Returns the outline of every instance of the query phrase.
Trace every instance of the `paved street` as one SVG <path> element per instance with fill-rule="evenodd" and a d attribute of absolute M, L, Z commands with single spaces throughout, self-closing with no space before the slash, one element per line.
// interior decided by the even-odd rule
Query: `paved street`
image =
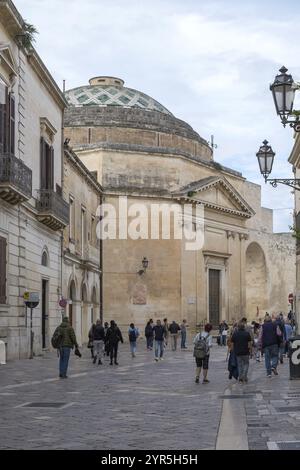
<path fill-rule="evenodd" d="M 144 341 L 140 341 L 138 355 L 134 360 L 130 357 L 128 344 L 121 345 L 120 366 L 110 366 L 108 359 L 103 366 L 93 365 L 89 358 L 89 351 L 85 350 L 81 360 L 72 355 L 68 380 L 57 379 L 57 358 L 53 353 L 30 360 L 15 361 L 0 367 L 0 449 L 85 449 L 89 450 L 114 449 L 160 449 L 177 450 L 236 448 L 263 449 L 280 447 L 279 441 L 300 441 L 300 382 L 288 380 L 288 364 L 280 366 L 280 376 L 266 379 L 263 365 L 251 362 L 250 383 L 246 386 L 231 383 L 228 379 L 225 348 L 214 347 L 211 355 L 210 384 L 194 384 L 194 362 L 191 351 L 166 351 L 164 362 L 154 363 L 152 352 L 145 351 Z"/>

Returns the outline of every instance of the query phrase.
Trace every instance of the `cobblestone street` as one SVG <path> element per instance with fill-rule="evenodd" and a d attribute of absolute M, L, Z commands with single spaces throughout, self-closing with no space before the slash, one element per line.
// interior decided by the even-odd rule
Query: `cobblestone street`
<path fill-rule="evenodd" d="M 119 366 L 110 366 L 108 359 L 103 366 L 92 365 L 87 349 L 80 360 L 72 354 L 68 380 L 57 379 L 57 359 L 54 353 L 33 359 L 11 362 L 0 368 L 0 449 L 85 449 L 89 450 L 126 449 L 166 449 L 170 450 L 183 449 L 187 450 L 224 448 L 224 441 L 231 448 L 267 449 L 280 447 L 279 441 L 300 441 L 300 395 L 299 382 L 288 381 L 288 364 L 279 367 L 280 377 L 265 378 L 264 365 L 251 362 L 249 386 L 232 384 L 228 379 L 225 348 L 216 347 L 212 349 L 209 376 L 210 384 L 194 384 L 194 361 L 190 350 L 173 352 L 168 349 L 163 362 L 155 363 L 153 353 L 144 351 L 144 342 L 140 341 L 136 359 L 130 357 L 128 344 L 122 345 Z M 231 430 L 227 412 L 223 405 L 230 402 L 229 418 L 234 422 Z M 247 439 L 239 446 L 238 441 L 244 430 Z M 223 429 L 227 429 L 226 435 L 222 437 Z"/>

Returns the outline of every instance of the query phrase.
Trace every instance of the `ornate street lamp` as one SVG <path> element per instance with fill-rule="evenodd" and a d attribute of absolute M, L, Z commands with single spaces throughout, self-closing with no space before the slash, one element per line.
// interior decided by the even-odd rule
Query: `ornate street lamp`
<path fill-rule="evenodd" d="M 300 132 L 299 112 L 293 110 L 294 99 L 295 97 L 295 91 L 300 88 L 294 81 L 292 75 L 285 73 L 289 70 L 284 66 L 279 70 L 280 74 L 276 75 L 274 82 L 270 85 L 277 114 L 279 115 L 281 120 L 284 127 L 288 124 L 293 128 L 294 128 L 295 132 Z"/>
<path fill-rule="evenodd" d="M 149 263 L 148 259 L 145 256 L 142 261 L 142 263 L 143 269 L 139 270 L 138 273 L 140 276 L 144 274 L 146 271 L 148 267 Z"/>
<path fill-rule="evenodd" d="M 275 154 L 272 148 L 269 144 L 267 140 L 264 140 L 262 145 L 259 150 L 256 154 L 258 160 L 260 171 L 264 178 L 266 183 L 269 182 L 273 187 L 277 187 L 278 184 L 284 184 L 289 186 L 296 190 L 300 190 L 300 179 L 292 178 L 294 179 L 269 179 L 268 177 L 272 170 Z"/>

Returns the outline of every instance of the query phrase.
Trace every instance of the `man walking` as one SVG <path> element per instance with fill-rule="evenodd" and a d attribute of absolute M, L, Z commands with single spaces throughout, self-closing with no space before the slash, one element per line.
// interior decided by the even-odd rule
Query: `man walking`
<path fill-rule="evenodd" d="M 151 318 L 147 323 L 146 327 L 145 328 L 145 334 L 147 346 L 147 350 L 152 350 L 153 346 L 153 322 Z"/>
<path fill-rule="evenodd" d="M 183 320 L 180 326 L 181 334 L 181 349 L 187 349 L 186 343 L 187 331 L 187 327 L 188 327 L 186 319 L 183 319 Z"/>
<path fill-rule="evenodd" d="M 59 326 L 54 333 L 53 338 L 57 335 L 60 337 L 59 358 L 59 377 L 64 379 L 67 378 L 67 372 L 69 361 L 70 353 L 73 348 L 78 348 L 78 344 L 76 338 L 74 330 L 70 324 L 68 317 L 64 317 L 62 322 Z"/>
<path fill-rule="evenodd" d="M 129 327 L 128 333 L 130 345 L 130 347 L 132 358 L 136 357 L 135 356 L 136 351 L 137 339 L 139 335 L 139 331 L 138 328 L 135 327 L 134 323 L 131 323 Z"/>
<path fill-rule="evenodd" d="M 227 340 L 227 335 L 229 327 L 228 326 L 224 319 L 219 326 L 220 344 L 222 346 L 226 346 Z"/>
<path fill-rule="evenodd" d="M 158 319 L 156 324 L 153 328 L 154 337 L 155 341 L 155 359 L 156 363 L 159 359 L 163 360 L 164 343 L 165 335 L 165 330 L 164 326 L 161 325 L 161 321 L 159 320 Z"/>
<path fill-rule="evenodd" d="M 239 375 L 239 383 L 248 383 L 248 377 L 247 377 L 249 366 L 249 357 L 251 353 L 252 346 L 252 342 L 251 337 L 248 331 L 246 331 L 244 321 L 239 321 L 237 330 L 233 334 L 231 338 L 231 342 L 232 342 L 234 346 L 234 350 L 237 360 Z"/>
<path fill-rule="evenodd" d="M 169 330 L 171 338 L 171 343 L 172 351 L 175 351 L 177 348 L 177 343 L 178 333 L 180 330 L 180 328 L 178 324 L 174 321 L 173 321 L 169 327 Z"/>
<path fill-rule="evenodd" d="M 264 322 L 260 330 L 260 335 L 259 342 L 264 353 L 265 359 L 265 364 L 268 378 L 272 377 L 272 371 L 276 375 L 278 375 L 277 369 L 278 363 L 278 346 L 277 325 L 271 321 L 272 319 L 269 314 L 266 314 Z"/>
<path fill-rule="evenodd" d="M 93 339 L 94 357 L 93 361 L 94 365 L 98 359 L 98 365 L 102 365 L 102 357 L 104 345 L 105 335 L 105 331 L 102 325 L 100 320 L 97 320 L 95 328 L 93 330 Z"/>
<path fill-rule="evenodd" d="M 168 344 L 169 332 L 169 328 L 168 319 L 166 318 L 165 317 L 163 321 L 164 333 L 164 342 L 165 348 Z"/>
<path fill-rule="evenodd" d="M 120 330 L 114 320 L 111 320 L 110 325 L 110 326 L 107 331 L 106 337 L 106 341 L 108 342 L 110 354 L 110 365 L 113 365 L 113 359 L 115 365 L 118 365 L 117 358 L 118 350 L 118 346 L 119 342 L 124 343 L 123 338 Z"/>

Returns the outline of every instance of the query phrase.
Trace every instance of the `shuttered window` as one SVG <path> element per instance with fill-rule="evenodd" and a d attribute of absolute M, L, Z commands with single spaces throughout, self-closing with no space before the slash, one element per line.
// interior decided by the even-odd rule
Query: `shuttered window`
<path fill-rule="evenodd" d="M 7 252 L 7 242 L 5 238 L 1 237 L 0 238 L 0 304 L 6 304 L 6 278 Z"/>
<path fill-rule="evenodd" d="M 9 152 L 14 154 L 15 150 L 15 99 L 13 94 L 8 92 L 8 88 L 0 79 L 0 151 L 5 152 L 3 153 Z"/>
<path fill-rule="evenodd" d="M 52 190 L 54 189 L 54 151 L 53 147 L 49 146 L 43 137 L 41 137 L 40 148 L 40 155 L 41 177 L 41 189 L 45 189 Z"/>
<path fill-rule="evenodd" d="M 15 151 L 15 99 L 14 97 L 11 93 L 9 96 L 9 143 L 9 147 L 10 153 L 14 155 Z"/>

